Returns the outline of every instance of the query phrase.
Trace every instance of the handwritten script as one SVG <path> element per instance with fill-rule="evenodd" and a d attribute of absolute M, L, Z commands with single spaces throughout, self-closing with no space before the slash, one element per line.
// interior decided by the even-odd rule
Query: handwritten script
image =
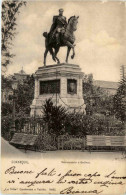
<path fill-rule="evenodd" d="M 24 167 L 19 167 L 15 166 L 11 166 L 5 170 L 4 175 L 7 179 L 6 182 L 7 186 L 8 187 L 3 190 L 6 192 L 11 189 L 11 190 L 18 189 L 26 191 L 30 191 L 34 190 L 41 191 L 47 190 L 43 187 L 47 185 L 50 186 L 50 192 L 55 193 L 57 186 L 59 190 L 60 189 L 58 193 L 63 194 L 77 194 L 81 193 L 86 194 L 99 194 L 105 192 L 106 189 L 112 186 L 121 186 L 125 185 L 126 177 L 126 175 L 121 175 L 123 176 L 118 175 L 116 170 L 109 172 L 104 175 L 102 173 L 98 172 L 90 172 L 90 170 L 86 171 L 88 172 L 83 172 L 83 170 L 80 172 L 70 169 L 60 172 L 55 167 L 50 169 L 46 167 L 41 169 L 40 171 L 31 170 L 28 166 L 27 170 L 22 168 Z M 91 185 L 91 188 L 89 188 L 89 185 Z M 16 189 L 15 186 L 19 186 Z M 55 185 L 56 188 L 54 188 Z M 41 186 L 42 188 L 39 187 Z"/>

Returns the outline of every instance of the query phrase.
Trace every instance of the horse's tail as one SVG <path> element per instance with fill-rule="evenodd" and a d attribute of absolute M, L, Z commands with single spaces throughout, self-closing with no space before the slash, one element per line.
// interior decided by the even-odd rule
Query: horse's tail
<path fill-rule="evenodd" d="M 44 32 L 43 35 L 46 39 L 48 37 L 48 33 L 46 32 Z"/>

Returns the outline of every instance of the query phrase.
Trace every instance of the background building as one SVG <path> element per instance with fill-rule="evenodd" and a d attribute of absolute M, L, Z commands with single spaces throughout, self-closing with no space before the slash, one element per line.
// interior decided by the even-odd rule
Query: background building
<path fill-rule="evenodd" d="M 19 81 L 23 81 L 25 79 L 30 75 L 28 74 L 26 74 L 24 70 L 23 71 L 23 67 L 22 70 L 21 69 L 18 73 L 14 73 L 14 78 Z"/>
<path fill-rule="evenodd" d="M 30 75 L 28 73 L 27 75 L 23 69 L 23 68 L 22 66 L 22 71 L 21 69 L 18 73 L 14 73 L 14 75 L 9 75 L 8 78 L 10 80 L 16 79 L 18 81 L 22 83 L 24 81 L 22 80 L 28 79 L 26 78 Z"/>
<path fill-rule="evenodd" d="M 93 83 L 94 85 L 101 88 L 109 95 L 115 95 L 119 84 L 118 82 L 106 81 L 98 80 L 94 80 Z"/>
<path fill-rule="evenodd" d="M 23 84 L 24 80 L 26 80 L 29 75 L 28 73 L 27 75 L 23 69 L 22 67 L 22 71 L 21 69 L 18 73 L 14 73 L 14 75 L 10 75 L 7 77 L 3 77 L 2 80 L 2 84 L 1 95 L 1 99 L 2 103 L 11 103 L 12 99 L 11 101 L 9 97 L 12 95 L 13 95 L 13 91 L 12 86 L 13 81 L 16 80 L 19 84 Z"/>

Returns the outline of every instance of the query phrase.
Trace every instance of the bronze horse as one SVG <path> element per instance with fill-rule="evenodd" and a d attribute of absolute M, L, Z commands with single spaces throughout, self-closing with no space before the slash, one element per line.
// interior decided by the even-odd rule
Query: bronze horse
<path fill-rule="evenodd" d="M 46 50 L 45 48 L 44 59 L 44 66 L 46 66 L 46 58 L 48 51 L 49 51 L 52 56 L 52 58 L 55 62 L 56 60 L 58 64 L 60 63 L 59 58 L 58 60 L 57 54 L 59 51 L 60 47 L 62 47 L 67 46 L 67 50 L 66 63 L 68 63 L 68 59 L 71 48 L 73 51 L 73 53 L 71 57 L 73 59 L 75 55 L 74 47 L 76 46 L 74 44 L 75 40 L 74 31 L 78 30 L 77 29 L 77 25 L 79 16 L 78 17 L 74 16 L 73 16 L 69 18 L 67 26 L 65 30 L 64 34 L 60 34 L 60 44 L 58 45 L 57 46 L 55 37 L 49 44 L 49 38 L 50 38 L 48 33 L 46 32 L 43 33 L 43 35 L 45 38 L 45 46 Z"/>

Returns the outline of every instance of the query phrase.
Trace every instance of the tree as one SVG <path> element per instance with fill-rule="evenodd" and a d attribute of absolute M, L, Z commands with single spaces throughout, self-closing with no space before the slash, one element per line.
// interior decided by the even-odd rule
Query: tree
<path fill-rule="evenodd" d="M 114 97 L 114 111 L 117 118 L 121 119 L 122 122 L 125 122 L 126 120 L 126 78 L 123 78 L 120 82 L 120 84 L 117 90 L 117 92 L 115 96 Z"/>
<path fill-rule="evenodd" d="M 11 114 L 12 114 L 12 110 L 13 110 L 12 104 L 6 103 L 3 102 L 1 108 L 1 112 L 3 118 L 3 116 L 7 116 Z"/>
<path fill-rule="evenodd" d="M 1 77 L 1 82 L 2 88 L 1 86 L 2 89 L 9 88 L 11 89 L 12 87 L 11 88 L 12 84 L 12 81 L 8 79 L 8 78 L 3 75 Z"/>
<path fill-rule="evenodd" d="M 92 74 L 86 75 L 85 76 L 83 80 L 83 94 L 86 106 L 86 112 L 88 115 L 92 115 L 94 113 L 101 113 L 103 109 L 104 111 L 108 111 L 107 110 L 109 111 L 114 109 L 113 108 L 112 105 L 113 107 L 112 101 L 113 97 L 112 96 L 108 96 L 106 92 L 101 88 L 97 86 L 94 86 L 93 83 L 93 75 Z"/>
<path fill-rule="evenodd" d="M 12 114 L 12 102 L 4 102 L 2 97 L 2 102 L 1 109 L 2 117 L 5 116 L 10 115 L 8 114 Z M 12 90 L 11 83 L 11 81 L 7 78 L 3 76 L 5 75 L 2 75 L 1 79 L 2 83 L 1 81 L 2 89 L 2 93 L 6 93 L 8 90 Z"/>
<path fill-rule="evenodd" d="M 22 115 L 29 115 L 30 113 L 30 106 L 34 97 L 34 79 L 33 75 L 29 76 L 22 82 L 24 83 L 19 83 L 16 93 L 16 104 L 15 102 L 16 108 L 16 112 L 20 114 L 22 113 Z"/>
<path fill-rule="evenodd" d="M 10 52 L 10 50 L 13 44 L 12 45 L 12 41 L 16 34 L 16 28 L 17 22 L 16 24 L 17 16 L 20 13 L 19 10 L 21 6 L 26 4 L 27 3 L 23 1 L 19 1 L 13 0 L 15 1 L 3 1 L 2 4 L 2 44 L 2 67 L 6 67 L 11 61 L 14 55 Z"/>
<path fill-rule="evenodd" d="M 21 82 L 19 81 L 17 89 L 15 93 L 16 97 L 15 101 L 16 111 L 16 115 L 29 115 L 30 113 L 30 106 L 34 97 L 34 78 L 32 74 L 31 76 L 27 76 L 27 78 L 22 81 L 24 82 Z M 2 111 L 3 115 L 11 114 L 12 113 L 11 110 L 13 106 L 12 105 L 13 99 L 13 95 L 9 95 L 9 98 L 10 102 L 8 103 L 2 103 Z M 2 90 L 8 89 L 12 89 L 12 82 L 14 81 L 7 79 L 9 78 L 4 77 L 4 75 L 2 75 Z"/>
<path fill-rule="evenodd" d="M 53 105 L 53 101 L 52 103 L 51 99 L 47 99 L 45 102 L 45 103 L 42 107 L 43 116 L 43 120 L 47 123 L 48 123 L 48 128 L 50 132 L 50 130 L 54 131 L 50 133 L 55 133 L 57 136 L 65 132 L 62 132 L 64 126 L 64 122 L 66 118 L 66 109 L 63 107 L 59 105 L 60 106 Z"/>

